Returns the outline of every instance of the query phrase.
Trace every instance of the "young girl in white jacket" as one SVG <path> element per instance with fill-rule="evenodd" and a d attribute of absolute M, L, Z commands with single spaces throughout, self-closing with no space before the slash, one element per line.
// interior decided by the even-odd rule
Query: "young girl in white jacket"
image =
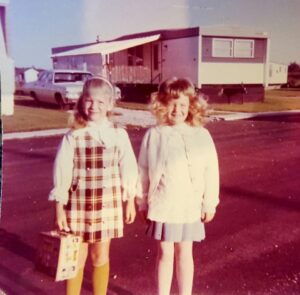
<path fill-rule="evenodd" d="M 148 130 L 143 139 L 138 162 L 141 181 L 140 197 L 138 202 L 139 210 L 148 221 L 147 235 L 158 241 L 157 278 L 157 294 L 162 295 L 170 294 L 170 290 L 173 273 L 173 263 L 175 255 L 177 281 L 180 295 L 192 294 L 192 290 L 194 267 L 192 251 L 193 242 L 200 242 L 205 238 L 204 223 L 211 221 L 214 217 L 219 200 L 219 174 L 217 154 L 213 141 L 207 129 L 203 128 L 206 112 L 207 104 L 195 91 L 193 84 L 186 79 L 171 78 L 161 84 L 157 93 L 153 95 L 152 109 L 157 118 L 158 125 Z"/>

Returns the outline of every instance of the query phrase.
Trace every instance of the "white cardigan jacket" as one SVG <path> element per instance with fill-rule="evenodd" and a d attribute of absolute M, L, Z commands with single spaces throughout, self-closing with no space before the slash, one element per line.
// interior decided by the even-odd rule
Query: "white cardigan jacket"
<path fill-rule="evenodd" d="M 195 186 L 197 195 L 199 194 L 199 206 L 196 204 L 190 208 L 190 220 L 176 220 L 176 223 L 196 221 L 201 215 L 201 211 L 214 213 L 219 202 L 219 172 L 217 155 L 215 146 L 208 130 L 202 127 L 193 127 L 183 124 L 184 131 L 189 135 L 187 145 L 188 145 L 189 157 L 191 160 L 192 181 Z M 147 131 L 143 139 L 138 160 L 140 183 L 137 202 L 140 210 L 148 210 L 148 218 L 152 220 L 163 222 L 173 222 L 168 215 L 168 208 L 164 208 L 157 203 L 161 202 L 160 197 L 157 197 L 156 191 L 160 180 L 164 171 L 164 165 L 168 151 L 167 145 L 170 132 L 172 127 L 168 126 L 156 126 Z"/>

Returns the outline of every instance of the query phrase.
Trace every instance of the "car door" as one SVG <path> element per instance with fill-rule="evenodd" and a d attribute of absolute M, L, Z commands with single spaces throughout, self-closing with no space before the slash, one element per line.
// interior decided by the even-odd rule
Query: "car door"
<path fill-rule="evenodd" d="M 38 80 L 34 82 L 30 90 L 30 92 L 35 94 L 38 100 L 43 101 L 44 101 L 44 88 L 45 82 L 48 72 L 45 71 L 39 76 Z"/>
<path fill-rule="evenodd" d="M 46 77 L 45 78 L 43 93 L 44 97 L 46 102 L 53 103 L 55 102 L 55 91 L 53 83 L 53 72 L 48 72 Z"/>

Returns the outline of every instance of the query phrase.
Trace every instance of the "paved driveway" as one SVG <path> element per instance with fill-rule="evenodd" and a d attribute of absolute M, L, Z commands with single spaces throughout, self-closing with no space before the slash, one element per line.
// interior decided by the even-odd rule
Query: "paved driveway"
<path fill-rule="evenodd" d="M 194 246 L 195 265 L 194 294 L 300 294 L 300 258 L 299 254 L 300 244 L 299 226 L 300 206 L 299 182 L 300 176 L 300 124 L 297 118 L 270 118 L 253 121 L 213 122 L 208 127 L 215 140 L 220 159 L 221 181 L 221 202 L 215 220 L 207 226 L 207 240 Z M 10 294 L 63 294 L 63 283 L 52 283 L 49 278 L 33 270 L 33 266 L 39 231 L 51 229 L 54 217 L 52 205 L 47 200 L 47 195 L 51 187 L 51 176 L 54 157 L 60 136 L 34 139 L 10 140 L 4 142 L 3 198 L 2 217 L 0 231 L 0 287 Z M 111 276 L 109 294 L 155 294 L 154 277 L 156 247 L 153 241 L 145 237 L 143 225 L 138 219 L 134 224 L 125 228 L 126 238 L 113 241 L 111 255 Z M 144 130 L 131 130 L 130 137 L 137 153 Z M 91 294 L 90 273 L 90 265 L 88 265 L 83 294 Z M 176 283 L 172 288 L 176 295 Z"/>

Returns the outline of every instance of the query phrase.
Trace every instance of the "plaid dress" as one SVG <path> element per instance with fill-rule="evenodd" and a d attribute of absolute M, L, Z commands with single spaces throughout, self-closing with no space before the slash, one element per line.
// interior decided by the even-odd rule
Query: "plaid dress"
<path fill-rule="evenodd" d="M 91 136 L 88 131 L 75 137 L 74 163 L 72 184 L 69 193 L 69 199 L 66 207 L 67 221 L 72 231 L 76 234 L 82 236 L 84 242 L 93 243 L 95 242 L 123 236 L 123 221 L 121 180 L 119 168 L 119 148 L 115 145 L 107 147 L 102 144 Z M 117 131 L 116 127 L 111 129 Z"/>

